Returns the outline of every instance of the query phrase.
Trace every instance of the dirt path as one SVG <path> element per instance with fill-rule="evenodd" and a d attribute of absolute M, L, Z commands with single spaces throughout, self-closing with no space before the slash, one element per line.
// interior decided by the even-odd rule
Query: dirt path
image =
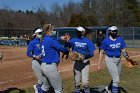
<path fill-rule="evenodd" d="M 10 47 L 0 46 L 0 51 L 3 51 L 4 55 L 3 61 L 4 62 L 0 63 L 0 90 L 6 89 L 8 88 L 15 87 L 22 88 L 31 86 L 36 83 L 36 79 L 33 72 L 31 68 L 31 59 L 26 56 L 26 47 Z M 63 79 L 73 76 L 72 67 L 72 63 L 70 59 L 66 60 L 64 58 L 63 63 L 61 60 L 61 63 L 59 65 L 59 70 Z M 91 59 L 91 66 L 90 71 L 94 71 L 96 70 L 96 66 L 98 61 L 98 55 L 99 55 L 96 50 L 94 58 Z M 132 56 L 138 57 L 137 58 L 138 61 L 140 58 L 140 52 L 139 54 L 140 49 L 127 49 L 130 50 L 129 53 Z M 123 61 L 124 63 L 124 60 Z"/>

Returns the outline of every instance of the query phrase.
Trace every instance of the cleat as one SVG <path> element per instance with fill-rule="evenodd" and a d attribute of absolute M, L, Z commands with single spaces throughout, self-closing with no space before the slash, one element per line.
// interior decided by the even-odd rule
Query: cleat
<path fill-rule="evenodd" d="M 111 91 L 107 88 L 109 87 L 105 87 L 105 91 L 106 89 L 107 93 L 111 93 Z"/>
<path fill-rule="evenodd" d="M 35 91 L 35 93 L 39 93 L 37 88 L 35 84 L 33 87 Z"/>
<path fill-rule="evenodd" d="M 35 91 L 35 93 L 40 93 L 40 91 L 42 84 L 37 84 L 33 86 Z"/>

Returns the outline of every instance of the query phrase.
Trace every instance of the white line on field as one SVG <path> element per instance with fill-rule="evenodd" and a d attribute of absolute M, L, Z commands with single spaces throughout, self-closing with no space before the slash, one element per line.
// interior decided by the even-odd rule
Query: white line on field
<path fill-rule="evenodd" d="M 14 58 L 19 57 L 17 56 L 14 56 L 10 57 L 3 57 L 3 59 Z"/>
<path fill-rule="evenodd" d="M 127 51 L 133 53 L 138 53 L 135 51 Z"/>
<path fill-rule="evenodd" d="M 71 69 L 73 68 L 69 69 L 61 70 L 58 72 L 62 73 L 60 72 L 65 72 L 73 70 Z M 98 65 L 96 64 L 92 64 L 89 66 Z"/>
<path fill-rule="evenodd" d="M 25 59 L 20 59 L 14 60 L 14 62 L 16 61 L 20 61 L 23 60 L 21 61 L 25 60 L 24 61 L 29 59 L 27 58 L 23 58 Z M 11 61 L 7 61 L 9 62 L 13 62 L 12 59 Z"/>

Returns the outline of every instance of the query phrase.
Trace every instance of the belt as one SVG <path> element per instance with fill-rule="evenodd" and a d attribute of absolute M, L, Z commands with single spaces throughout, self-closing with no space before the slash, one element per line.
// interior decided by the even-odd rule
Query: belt
<path fill-rule="evenodd" d="M 40 60 L 34 59 L 33 57 L 33 60 L 36 60 L 41 66 L 42 61 Z"/>
<path fill-rule="evenodd" d="M 56 63 L 58 66 L 58 63 L 54 62 L 50 63 L 44 62 L 41 62 L 47 64 L 45 65 L 50 65 L 54 63 Z"/>
<path fill-rule="evenodd" d="M 120 56 L 109 56 L 107 57 L 114 58 L 120 58 Z"/>

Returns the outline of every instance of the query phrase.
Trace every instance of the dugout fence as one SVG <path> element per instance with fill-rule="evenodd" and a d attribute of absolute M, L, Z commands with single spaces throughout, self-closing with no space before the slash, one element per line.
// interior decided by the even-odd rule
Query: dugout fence
<path fill-rule="evenodd" d="M 127 45 L 127 47 L 138 48 L 140 48 L 140 27 L 121 27 L 123 28 L 118 28 L 119 32 L 119 33 L 124 39 Z M 19 40 L 20 35 L 19 37 L 19 34 L 24 37 L 21 40 L 21 44 L 20 41 L 19 42 L 19 44 L 23 45 L 27 45 L 27 35 L 32 35 L 34 30 L 32 29 L 12 29 L 8 28 L 10 29 L 1 28 L 0 31 L 0 40 L 4 38 L 12 39 L 13 38 Z M 56 28 L 54 29 L 58 32 L 57 33 L 56 37 L 58 37 L 65 34 L 66 33 L 70 33 L 71 37 L 75 37 L 77 35 L 75 35 L 76 33 L 75 32 L 76 28 L 74 27 L 58 27 L 60 28 Z M 97 35 L 99 30 L 103 31 L 104 35 L 106 32 L 106 28 L 107 30 L 108 26 L 98 26 L 94 27 L 88 27 L 90 28 L 93 33 L 94 31 L 94 37 L 92 41 L 95 43 L 96 43 L 96 41 Z"/>

